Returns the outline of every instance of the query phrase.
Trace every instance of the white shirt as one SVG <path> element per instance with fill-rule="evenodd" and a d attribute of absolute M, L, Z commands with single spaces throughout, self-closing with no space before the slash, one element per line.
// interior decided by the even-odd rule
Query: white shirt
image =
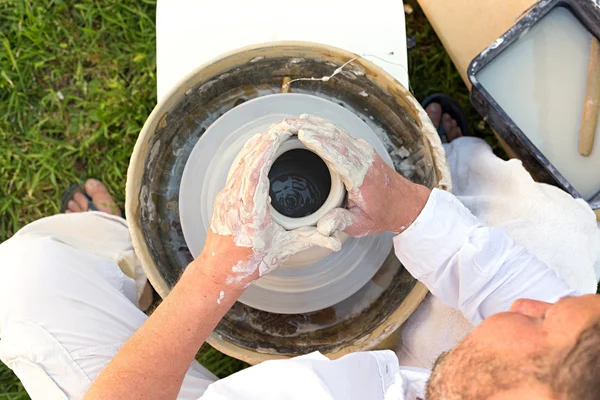
<path fill-rule="evenodd" d="M 475 326 L 490 315 L 507 310 L 514 300 L 524 298 L 555 302 L 562 297 L 577 294 L 553 271 L 522 247 L 517 245 L 500 229 L 486 227 L 451 194 L 434 188 L 423 211 L 408 229 L 394 238 L 395 253 L 408 271 L 446 304 L 461 311 Z M 317 352 L 288 360 L 268 361 L 237 373 L 210 385 L 202 399 L 343 399 L 362 399 L 405 400 L 424 399 L 424 390 L 430 371 L 416 368 L 400 367 L 393 351 L 374 351 L 349 354 L 337 360 L 331 360 Z"/>

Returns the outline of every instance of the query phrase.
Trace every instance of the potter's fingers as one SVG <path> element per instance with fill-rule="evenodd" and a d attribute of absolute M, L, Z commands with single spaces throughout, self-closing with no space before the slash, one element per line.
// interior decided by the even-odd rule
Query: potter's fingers
<path fill-rule="evenodd" d="M 368 152 L 372 150 L 371 146 L 362 140 L 353 136 L 342 128 L 325 119 L 316 116 L 308 115 L 309 119 L 305 119 L 305 122 L 301 128 L 304 132 L 303 136 L 311 136 L 316 140 L 327 143 L 342 155 L 353 153 L 359 153 L 364 152 L 366 148 Z"/>
<path fill-rule="evenodd" d="M 320 144 L 318 150 L 326 157 L 330 157 L 338 155 L 344 157 L 351 155 L 355 152 L 352 145 L 349 140 L 345 140 L 329 135 L 323 134 L 320 126 L 318 127 L 304 126 L 299 132 L 299 136 L 305 145 L 309 146 L 311 144 L 316 147 L 316 143 Z"/>
<path fill-rule="evenodd" d="M 282 123 L 271 127 L 269 131 L 262 135 L 250 152 L 246 152 L 244 156 L 245 168 L 240 172 L 239 183 L 239 196 L 243 203 L 249 206 L 254 206 L 262 208 L 268 207 L 268 188 L 269 186 L 268 173 L 274 161 L 275 155 L 280 145 L 292 135 L 288 128 L 288 124 Z M 260 203 L 254 203 L 254 199 L 261 199 Z"/>
<path fill-rule="evenodd" d="M 249 139 L 238 153 L 234 159 L 229 170 L 227 178 L 227 183 L 231 180 L 233 176 L 239 177 L 241 175 L 236 171 L 243 171 L 245 167 L 245 162 L 248 158 L 248 154 L 253 152 L 259 141 L 262 134 L 261 133 L 257 133 Z"/>
<path fill-rule="evenodd" d="M 296 133 L 300 125 L 297 121 L 297 119 L 287 119 L 282 122 L 278 124 L 271 125 L 267 133 L 276 137 L 282 142 L 288 139 L 292 134 Z"/>
<path fill-rule="evenodd" d="M 354 237 L 363 237 L 381 231 L 374 229 L 372 221 L 365 215 L 363 211 L 358 208 L 347 209 L 337 208 L 327 214 L 318 222 L 317 227 L 318 231 L 324 235 L 330 236 L 336 233 L 343 232 Z"/>
<path fill-rule="evenodd" d="M 272 150 L 276 151 L 280 144 L 289 138 L 297 130 L 300 125 L 296 122 L 299 119 L 289 119 L 277 124 L 271 125 L 267 131 L 262 133 L 258 133 L 253 136 L 247 141 L 234 160 L 230 169 L 228 176 L 228 180 L 238 171 L 247 170 L 252 160 L 255 160 L 255 155 Z"/>
<path fill-rule="evenodd" d="M 376 225 L 371 218 L 360 209 L 358 208 L 353 208 L 349 211 L 352 216 L 352 223 L 345 228 L 344 232 L 350 236 L 359 238 L 382 232 L 384 229 Z"/>
<path fill-rule="evenodd" d="M 247 184 L 248 173 L 254 171 L 256 162 L 260 160 L 264 151 L 263 149 L 273 143 L 274 137 L 265 132 L 254 135 L 247 141 L 234 160 L 230 168 L 226 182 L 225 190 L 233 194 L 235 193 L 235 197 L 240 197 Z M 252 186 L 256 185 L 255 181 Z"/>
<path fill-rule="evenodd" d="M 327 248 L 333 251 L 339 251 L 341 248 L 341 240 L 340 236 L 336 233 L 329 235 L 322 235 L 316 228 L 312 227 L 304 227 L 296 230 L 297 240 L 301 241 L 305 243 L 311 247 L 315 246 Z"/>
<path fill-rule="evenodd" d="M 303 227 L 285 233 L 282 237 L 278 247 L 284 252 L 292 255 L 313 247 L 322 247 L 327 248 L 333 251 L 339 251 L 341 248 L 341 239 L 339 235 L 335 234 L 331 236 L 325 236 L 318 232 L 317 228 L 313 227 Z"/>
<path fill-rule="evenodd" d="M 251 223 L 256 226 L 261 226 L 268 221 L 268 189 L 269 185 L 268 178 L 268 172 L 271 166 L 275 152 L 281 143 L 291 136 L 291 132 L 285 129 L 288 125 L 283 123 L 271 126 L 267 132 L 255 135 L 249 139 L 237 156 L 230 169 L 225 187 L 217 196 L 212 220 L 223 221 L 235 220 L 239 224 L 247 224 Z"/>
<path fill-rule="evenodd" d="M 259 177 L 267 179 L 269 177 L 263 177 L 261 173 L 266 169 L 268 171 L 273 163 L 275 154 L 282 143 L 284 142 L 292 136 L 292 134 L 287 123 L 284 122 L 279 124 L 271 126 L 268 131 L 261 136 L 256 144 L 252 149 L 252 152 L 246 154 L 248 160 L 245 161 L 246 165 L 245 172 L 245 177 Z"/>
<path fill-rule="evenodd" d="M 306 123 L 331 123 L 329 120 L 313 114 L 304 114 L 300 115 L 299 120 L 300 120 Z"/>
<path fill-rule="evenodd" d="M 323 136 L 320 132 L 302 127 L 299 132 L 299 139 L 311 150 L 317 154 L 327 162 L 330 168 L 340 175 L 340 177 L 349 191 L 360 187 L 369 168 L 373 162 L 375 153 L 373 148 L 369 144 L 363 140 L 353 138 L 341 140 L 331 140 L 330 138 Z"/>
<path fill-rule="evenodd" d="M 299 118 L 289 118 L 284 120 L 283 123 L 287 124 L 288 125 L 287 129 L 294 135 L 297 135 L 299 130 L 306 122 L 306 120 L 302 120 L 302 116 Z"/>
<path fill-rule="evenodd" d="M 300 121 L 301 127 L 307 126 L 308 127 L 312 126 L 313 127 L 318 126 L 324 128 L 335 127 L 335 125 L 330 121 L 324 118 L 311 114 L 303 114 L 297 119 Z"/>
<path fill-rule="evenodd" d="M 330 236 L 337 232 L 341 232 L 353 224 L 353 217 L 351 213 L 347 210 L 342 208 L 336 208 L 328 213 L 318 221 L 317 226 L 318 232 L 325 236 Z"/>

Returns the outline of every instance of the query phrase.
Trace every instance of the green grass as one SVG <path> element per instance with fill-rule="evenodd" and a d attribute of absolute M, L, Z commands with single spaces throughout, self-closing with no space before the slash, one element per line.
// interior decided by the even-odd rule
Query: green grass
<path fill-rule="evenodd" d="M 411 90 L 417 99 L 421 101 L 429 94 L 440 92 L 454 97 L 461 105 L 466 114 L 469 124 L 469 134 L 485 139 L 499 156 L 505 157 L 504 151 L 499 144 L 490 127 L 484 123 L 483 119 L 471 105 L 469 99 L 469 92 L 458 72 L 422 11 L 415 0 L 404 0 L 404 4 L 410 5 L 413 9 L 413 14 L 406 15 L 407 27 L 407 35 L 415 36 L 416 42 L 416 48 L 409 52 L 409 73 Z"/>
<path fill-rule="evenodd" d="M 107 184 L 120 203 L 124 201 L 124 185 L 128 160 L 138 133 L 156 101 L 154 1 L 86 1 L 82 2 L 9 0 L 0 3 L 0 134 L 3 146 L 0 150 L 0 235 L 2 241 L 28 222 L 58 212 L 62 193 L 74 181 L 91 176 L 97 177 Z"/>
<path fill-rule="evenodd" d="M 90 177 L 98 177 L 107 185 L 119 204 L 124 204 L 124 186 L 129 157 L 140 129 L 156 102 L 155 0 L 106 0 L 98 1 L 0 0 L 0 179 L 0 241 L 6 240 L 22 226 L 39 218 L 58 213 L 62 194 L 71 183 Z M 416 36 L 417 46 L 409 55 L 411 84 L 417 98 L 421 99 L 429 93 L 440 91 L 458 98 L 469 115 L 471 133 L 484 137 L 496 146 L 491 133 L 468 103 L 468 92 L 443 48 L 414 0 L 408 0 L 415 10 L 407 19 L 408 34 Z M 203 346 L 198 356 L 199 361 L 218 376 L 223 377 L 243 368 L 245 364 L 225 356 L 208 346 Z M 4 365 L 0 364 L 0 400 L 28 398 L 18 380 Z"/>
<path fill-rule="evenodd" d="M 0 363 L 0 400 L 25 400 L 29 398 L 18 378 L 13 374 L 11 370 L 7 368 L 4 364 Z"/>

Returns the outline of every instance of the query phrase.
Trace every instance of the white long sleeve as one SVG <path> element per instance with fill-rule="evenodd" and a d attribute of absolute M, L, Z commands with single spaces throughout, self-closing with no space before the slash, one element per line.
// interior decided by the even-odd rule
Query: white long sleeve
<path fill-rule="evenodd" d="M 544 264 L 515 243 L 500 229 L 486 227 L 475 217 L 451 194 L 434 189 L 420 216 L 406 231 L 394 238 L 396 253 L 407 269 L 445 303 L 460 310 L 475 325 L 494 313 L 507 310 L 511 303 L 518 298 L 530 298 L 553 302 L 564 296 L 574 294 L 563 280 Z M 246 399 L 271 398 L 376 399 L 411 400 L 423 398 L 429 371 L 398 366 L 398 360 L 392 352 L 353 353 L 333 362 L 316 353 L 290 360 L 270 361 L 248 369 L 212 384 L 202 399 L 242 398 Z M 294 384 L 301 380 L 303 385 Z"/>
<path fill-rule="evenodd" d="M 426 285 L 431 292 L 446 304 L 461 311 L 475 326 L 487 317 L 499 312 L 507 311 L 514 300 L 524 298 L 555 302 L 562 297 L 577 294 L 553 271 L 522 247 L 515 244 L 502 229 L 485 227 L 477 218 L 450 193 L 434 189 L 423 211 L 408 229 L 394 238 L 395 254 L 411 274 Z"/>

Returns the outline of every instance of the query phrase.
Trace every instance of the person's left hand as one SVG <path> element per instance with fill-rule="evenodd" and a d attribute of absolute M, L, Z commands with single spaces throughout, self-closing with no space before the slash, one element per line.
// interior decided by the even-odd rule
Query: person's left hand
<path fill-rule="evenodd" d="M 256 135 L 247 142 L 234 161 L 230 170 L 225 187 L 216 197 L 212 222 L 203 253 L 205 257 L 215 257 L 215 263 L 221 265 L 220 270 L 211 272 L 225 279 L 230 284 L 241 284 L 246 285 L 280 266 L 294 254 L 315 246 L 325 247 L 338 252 L 342 245 L 337 233 L 330 236 L 325 236 L 318 232 L 316 227 L 309 227 L 288 231 L 273 221 L 270 214 L 269 181 L 268 174 L 279 146 L 286 140 L 297 132 L 302 123 L 299 119 L 289 119 L 271 127 L 266 133 Z"/>

